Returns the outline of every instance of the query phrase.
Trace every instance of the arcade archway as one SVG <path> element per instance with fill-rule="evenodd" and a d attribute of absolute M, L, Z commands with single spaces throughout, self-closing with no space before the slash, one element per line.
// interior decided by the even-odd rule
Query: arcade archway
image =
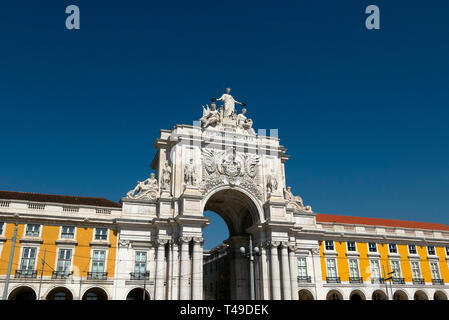
<path fill-rule="evenodd" d="M 8 299 L 9 300 L 18 300 L 22 301 L 29 300 L 36 300 L 36 295 L 35 291 L 31 288 L 27 286 L 22 286 L 17 288 L 16 288 L 9 294 Z"/>
<path fill-rule="evenodd" d="M 53 289 L 47 294 L 46 300 L 73 300 L 73 296 L 70 290 L 64 287 L 58 287 Z"/>

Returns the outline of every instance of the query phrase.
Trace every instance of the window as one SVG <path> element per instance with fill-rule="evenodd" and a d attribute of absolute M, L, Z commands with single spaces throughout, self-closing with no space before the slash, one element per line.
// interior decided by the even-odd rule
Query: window
<path fill-rule="evenodd" d="M 94 250 L 93 256 L 92 267 L 92 276 L 95 277 L 99 277 L 103 276 L 105 265 L 105 251 L 103 250 Z"/>
<path fill-rule="evenodd" d="M 135 264 L 134 271 L 136 274 L 144 275 L 146 272 L 147 256 L 146 252 L 136 252 L 135 260 Z"/>
<path fill-rule="evenodd" d="M 411 261 L 412 278 L 415 279 L 420 279 L 421 277 L 421 275 L 419 263 L 418 261 Z"/>
<path fill-rule="evenodd" d="M 438 262 L 430 262 L 431 275 L 433 280 L 440 279 L 440 275 L 439 271 Z"/>
<path fill-rule="evenodd" d="M 368 246 L 369 252 L 377 252 L 377 247 L 376 243 L 368 243 Z"/>
<path fill-rule="evenodd" d="M 298 257 L 298 277 L 305 278 L 308 276 L 307 271 L 307 265 L 306 258 L 304 257 Z"/>
<path fill-rule="evenodd" d="M 22 261 L 20 269 L 22 273 L 32 273 L 34 270 L 36 255 L 36 248 L 32 247 L 25 247 L 24 249 L 23 247 L 22 257 Z"/>
<path fill-rule="evenodd" d="M 449 256 L 449 247 L 444 248 L 446 249 L 446 255 Z"/>
<path fill-rule="evenodd" d="M 392 261 L 391 262 L 391 267 L 393 274 L 392 272 L 392 277 L 395 278 L 400 278 L 401 276 L 400 261 L 398 260 L 394 260 Z"/>
<path fill-rule="evenodd" d="M 62 227 L 61 238 L 68 239 L 74 239 L 75 228 L 72 226 L 64 226 Z"/>
<path fill-rule="evenodd" d="M 381 277 L 380 267 L 379 260 L 370 260 L 371 276 L 371 278 L 376 279 L 380 279 Z"/>
<path fill-rule="evenodd" d="M 330 250 L 333 251 L 334 249 L 334 242 L 332 241 L 325 241 L 325 248 L 326 250 Z"/>
<path fill-rule="evenodd" d="M 413 244 L 408 246 L 409 252 L 409 254 L 417 254 L 417 252 L 416 245 Z"/>
<path fill-rule="evenodd" d="M 57 267 L 57 271 L 62 274 L 67 274 L 70 272 L 72 251 L 71 249 L 60 249 L 59 252 L 58 262 Z"/>
<path fill-rule="evenodd" d="M 3 233 L 4 226 L 4 222 L 0 222 L 0 235 L 4 234 Z"/>
<path fill-rule="evenodd" d="M 95 239 L 96 240 L 107 240 L 107 231 L 109 231 L 105 228 L 96 228 Z"/>
<path fill-rule="evenodd" d="M 348 241 L 347 244 L 347 250 L 350 251 L 356 251 L 356 245 L 354 241 Z"/>
<path fill-rule="evenodd" d="M 327 271 L 327 277 L 330 278 L 337 278 L 337 272 L 336 263 L 335 259 L 326 259 Z"/>
<path fill-rule="evenodd" d="M 397 245 L 395 244 L 390 244 L 388 245 L 389 247 L 389 252 L 392 253 L 397 253 Z"/>
<path fill-rule="evenodd" d="M 359 272 L 358 263 L 357 259 L 350 259 L 349 262 L 349 264 L 350 278 L 358 278 L 359 276 Z"/>
<path fill-rule="evenodd" d="M 431 255 L 435 255 L 435 247 L 433 246 L 429 246 L 427 247 L 428 251 L 428 254 Z"/>
<path fill-rule="evenodd" d="M 26 231 L 25 235 L 27 236 L 38 237 L 40 232 L 40 225 L 32 224 L 28 224 L 26 228 Z"/>

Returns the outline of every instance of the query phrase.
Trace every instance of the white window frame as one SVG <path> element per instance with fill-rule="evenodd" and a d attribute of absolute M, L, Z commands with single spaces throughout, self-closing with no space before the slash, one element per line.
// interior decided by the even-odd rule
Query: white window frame
<path fill-rule="evenodd" d="M 324 243 L 324 247 L 325 251 L 335 251 L 335 241 L 333 240 L 325 240 Z M 327 246 L 326 242 L 331 242 L 332 244 L 332 249 L 328 249 Z"/>
<path fill-rule="evenodd" d="M 60 230 L 59 238 L 62 239 L 73 240 L 77 239 L 76 238 L 77 229 L 76 226 L 72 225 L 61 225 Z M 74 228 L 73 233 L 73 237 L 71 238 L 63 237 L 63 231 L 64 227 L 72 227 Z"/>
<path fill-rule="evenodd" d="M 73 271 L 73 267 L 74 253 L 75 249 L 74 247 L 62 246 L 58 246 L 57 249 L 57 256 L 55 268 L 54 270 L 58 272 L 63 272 L 59 270 L 60 255 L 60 251 L 63 250 L 69 250 L 71 251 L 70 264 L 68 268 L 69 268 L 69 270 L 65 270 L 69 273 Z"/>
<path fill-rule="evenodd" d="M 393 265 L 393 263 L 397 263 L 399 267 L 399 275 L 396 277 L 394 277 L 394 273 L 392 273 L 392 277 L 395 278 L 400 278 L 398 279 L 402 278 L 402 274 L 401 261 L 398 259 L 394 259 L 390 260 L 391 273 L 392 272 L 394 272 Z"/>
<path fill-rule="evenodd" d="M 147 271 L 148 273 L 148 260 L 149 252 L 146 250 L 135 250 L 134 253 L 134 257 L 133 272 L 137 274 L 136 272 L 137 254 L 140 253 L 145 253 L 145 270 L 143 274 L 144 275 Z M 142 276 L 142 274 L 139 270 L 139 274 L 141 274 Z"/>
<path fill-rule="evenodd" d="M 427 246 L 427 254 L 431 256 L 436 256 L 436 250 L 435 246 Z M 433 248 L 433 253 L 431 253 L 429 252 L 429 248 Z"/>
<path fill-rule="evenodd" d="M 336 257 L 329 257 L 331 258 L 326 258 L 326 278 L 337 278 L 339 277 L 338 272 L 338 268 L 337 261 Z M 333 260 L 334 261 L 335 273 L 337 275 L 333 276 L 330 276 L 329 273 L 329 263 L 328 265 L 329 260 Z"/>
<path fill-rule="evenodd" d="M 357 252 L 357 245 L 356 241 L 347 241 L 347 245 L 346 248 L 348 252 Z M 349 250 L 349 243 L 354 243 L 354 250 Z"/>
<path fill-rule="evenodd" d="M 25 249 L 28 248 L 34 248 L 36 253 L 35 252 L 35 256 L 34 269 L 31 271 L 36 271 L 37 273 L 37 268 L 39 261 L 40 246 L 35 244 L 25 244 L 27 245 L 22 245 L 20 249 L 20 262 L 16 270 L 22 271 L 23 255 Z"/>
<path fill-rule="evenodd" d="M 438 260 L 433 260 L 435 261 L 429 261 L 429 266 L 432 280 L 440 280 L 441 278 L 441 273 L 439 265 Z M 436 270 L 438 274 L 438 278 L 434 278 L 433 276 L 432 267 L 433 264 L 436 265 Z"/>
<path fill-rule="evenodd" d="M 309 275 L 308 268 L 307 257 L 305 256 L 298 256 L 297 259 L 297 276 L 300 277 L 308 277 Z M 304 260 L 304 264 L 305 265 L 301 266 L 301 269 L 305 270 L 305 275 L 300 274 L 299 269 L 300 271 L 300 265 L 299 260 Z"/>
<path fill-rule="evenodd" d="M 418 253 L 417 248 L 415 244 L 409 244 L 408 247 L 408 251 L 410 255 L 417 255 Z M 415 251 L 414 253 L 410 252 L 410 247 L 413 246 Z"/>
<path fill-rule="evenodd" d="M 30 223 L 25 225 L 24 232 L 23 236 L 26 237 L 40 238 L 42 233 L 43 225 L 41 224 L 34 223 Z M 39 226 L 39 231 L 37 236 L 31 235 L 27 235 L 28 227 L 29 226 L 37 226 L 35 225 Z"/>
<path fill-rule="evenodd" d="M 107 248 L 101 247 L 93 247 L 91 250 L 91 255 L 90 262 L 89 271 L 92 275 L 93 271 L 94 253 L 96 251 L 105 251 L 104 266 L 103 273 L 107 272 L 108 262 L 108 255 L 109 251 Z"/>
<path fill-rule="evenodd" d="M 382 274 L 380 262 L 380 259 L 369 259 L 370 266 L 371 278 L 374 279 L 380 279 L 383 277 Z M 375 269 L 378 273 L 378 275 L 374 275 L 374 271 Z M 373 268 L 374 264 L 375 263 L 376 263 L 377 269 Z"/>
<path fill-rule="evenodd" d="M 350 258 L 349 260 L 348 258 L 348 263 L 349 277 L 352 277 L 351 274 L 351 261 L 355 261 L 357 274 L 357 275 L 353 277 L 358 278 L 361 278 L 360 271 L 359 259 L 354 258 Z"/>
<path fill-rule="evenodd" d="M 109 241 L 109 230 L 110 229 L 106 228 L 101 227 L 101 228 L 96 228 L 94 229 L 93 240 L 96 241 Z M 96 238 L 97 232 L 98 229 L 105 229 L 106 231 L 106 239 L 98 239 Z"/>
<path fill-rule="evenodd" d="M 368 253 L 378 253 L 378 248 L 377 243 L 373 242 L 368 242 Z M 375 251 L 371 251 L 370 248 L 370 244 L 374 244 L 375 248 Z"/>
<path fill-rule="evenodd" d="M 0 225 L 2 225 L 2 230 L 1 228 L 0 236 L 4 236 L 6 227 L 6 222 L 2 221 L 0 221 Z"/>
<path fill-rule="evenodd" d="M 388 252 L 394 254 L 398 254 L 398 249 L 397 244 L 393 243 L 389 243 L 388 246 Z M 394 252 L 391 250 L 394 249 Z"/>
<path fill-rule="evenodd" d="M 420 279 L 422 278 L 422 274 L 421 270 L 420 261 L 418 260 L 410 260 L 410 267 L 411 269 L 412 279 Z M 414 275 L 414 271 L 413 264 L 417 264 L 418 268 L 418 275 L 416 278 Z"/>

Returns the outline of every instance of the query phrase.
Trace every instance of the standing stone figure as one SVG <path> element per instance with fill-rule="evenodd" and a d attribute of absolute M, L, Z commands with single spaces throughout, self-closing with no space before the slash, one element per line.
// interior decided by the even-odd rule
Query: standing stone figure
<path fill-rule="evenodd" d="M 184 168 L 184 181 L 186 185 L 192 185 L 192 186 L 196 185 L 195 167 L 193 163 L 193 159 L 190 159 L 189 163 L 186 164 Z"/>
<path fill-rule="evenodd" d="M 278 188 L 278 183 L 273 171 L 272 169 L 271 174 L 270 173 L 267 177 L 267 190 L 270 194 Z"/>
<path fill-rule="evenodd" d="M 168 161 L 165 161 L 162 170 L 162 178 L 161 185 L 162 189 L 168 190 L 170 189 L 171 181 L 171 175 L 172 171 L 170 165 L 169 167 Z"/>
<path fill-rule="evenodd" d="M 243 106 L 246 104 L 241 102 L 236 101 L 230 93 L 231 89 L 230 88 L 226 88 L 226 93 L 224 93 L 221 97 L 216 100 L 219 101 L 223 101 L 224 103 L 224 117 L 226 118 L 230 118 L 234 113 L 235 115 L 235 103 L 236 103 Z"/>

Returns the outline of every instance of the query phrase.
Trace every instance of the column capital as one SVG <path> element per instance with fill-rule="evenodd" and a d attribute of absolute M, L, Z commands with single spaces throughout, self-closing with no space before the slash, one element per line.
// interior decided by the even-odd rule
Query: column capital
<path fill-rule="evenodd" d="M 268 248 L 279 247 L 280 243 L 279 241 L 267 241 L 265 244 L 266 247 Z"/>
<path fill-rule="evenodd" d="M 319 255 L 320 253 L 320 249 L 318 248 L 314 248 L 316 249 L 312 249 L 311 252 L 313 255 Z"/>
<path fill-rule="evenodd" d="M 178 238 L 178 241 L 180 244 L 185 243 L 189 243 L 192 239 L 192 237 L 190 237 L 182 236 Z"/>
<path fill-rule="evenodd" d="M 280 245 L 282 249 L 287 249 L 288 247 L 288 242 L 284 241 L 280 242 Z"/>
<path fill-rule="evenodd" d="M 294 244 L 289 244 L 289 246 L 288 246 L 291 253 L 295 253 L 295 252 L 297 248 L 298 247 Z"/>
<path fill-rule="evenodd" d="M 166 245 L 169 241 L 168 239 L 156 239 L 155 242 L 156 246 L 158 246 L 158 247 Z"/>
<path fill-rule="evenodd" d="M 204 238 L 200 237 L 193 237 L 192 239 L 194 244 L 200 244 L 204 243 Z"/>

